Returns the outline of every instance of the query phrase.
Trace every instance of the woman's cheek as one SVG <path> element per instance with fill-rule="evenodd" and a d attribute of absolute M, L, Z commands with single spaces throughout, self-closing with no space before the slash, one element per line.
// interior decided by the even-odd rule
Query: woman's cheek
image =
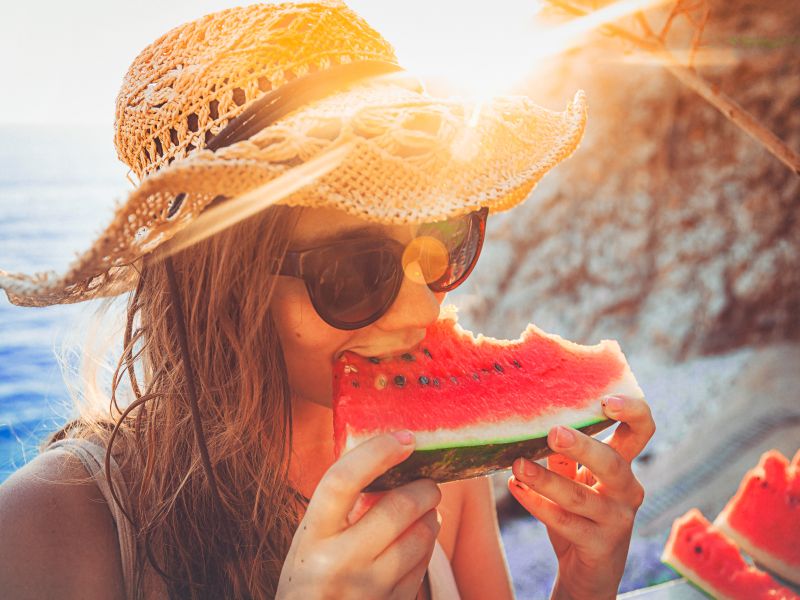
<path fill-rule="evenodd" d="M 290 386 L 295 395 L 307 400 L 327 406 L 331 406 L 332 393 L 331 378 L 331 362 L 336 351 L 345 344 L 351 332 L 338 330 L 325 323 L 318 315 L 313 307 L 301 282 L 299 291 L 290 285 L 278 285 L 273 296 L 272 309 L 288 369 Z"/>

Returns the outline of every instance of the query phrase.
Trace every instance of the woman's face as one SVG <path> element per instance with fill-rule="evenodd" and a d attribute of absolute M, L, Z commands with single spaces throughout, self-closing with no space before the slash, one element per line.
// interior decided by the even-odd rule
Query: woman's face
<path fill-rule="evenodd" d="M 286 360 L 293 399 L 328 407 L 332 407 L 332 364 L 342 351 L 349 350 L 364 356 L 380 356 L 401 353 L 415 346 L 424 338 L 426 327 L 437 319 L 445 293 L 434 293 L 423 283 L 416 283 L 406 276 L 398 296 L 386 313 L 370 325 L 357 330 L 339 330 L 323 321 L 312 305 L 302 279 L 293 277 L 279 276 L 271 305 Z M 350 215 L 337 209 L 306 209 L 299 221 L 289 246 L 290 250 L 311 247 L 319 243 L 323 235 L 330 242 L 330 236 L 342 234 L 367 226 L 376 230 L 369 235 L 385 235 L 406 244 L 414 237 L 417 225 L 378 225 Z"/>

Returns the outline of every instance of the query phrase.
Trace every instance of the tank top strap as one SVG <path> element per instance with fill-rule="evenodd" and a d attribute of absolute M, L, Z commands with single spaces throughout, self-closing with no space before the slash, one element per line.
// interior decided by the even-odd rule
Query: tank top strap
<path fill-rule="evenodd" d="M 136 549 L 135 533 L 131 524 L 114 499 L 105 474 L 105 448 L 87 439 L 66 438 L 51 444 L 48 449 L 62 449 L 77 457 L 82 463 L 88 474 L 96 484 L 107 504 L 114 521 L 118 537 L 123 577 L 123 582 L 126 598 L 131 599 L 135 597 L 133 589 Z M 118 465 L 112 456 L 110 460 L 110 478 L 120 502 L 127 508 L 129 504 L 129 496 L 127 487 Z"/>
<path fill-rule="evenodd" d="M 433 600 L 460 600 L 460 596 L 450 562 L 438 540 L 435 543 L 428 569 L 428 573 L 431 591 L 431 596 Z"/>

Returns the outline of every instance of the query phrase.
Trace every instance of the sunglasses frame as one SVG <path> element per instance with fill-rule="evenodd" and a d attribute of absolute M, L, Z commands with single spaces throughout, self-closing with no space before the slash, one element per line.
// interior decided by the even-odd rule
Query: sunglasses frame
<path fill-rule="evenodd" d="M 380 319 L 388 310 L 397 298 L 405 276 L 402 266 L 402 255 L 407 245 L 393 238 L 383 237 L 373 237 L 338 241 L 301 250 L 287 251 L 280 268 L 276 274 L 298 278 L 304 281 L 309 297 L 318 315 L 327 323 L 337 329 L 352 330 L 364 327 Z M 318 281 L 318 272 L 310 265 L 320 252 L 329 253 L 339 247 L 351 247 L 358 244 L 366 244 L 370 249 L 389 250 L 396 260 L 399 267 L 391 284 L 393 288 L 391 294 L 383 305 L 370 316 L 355 323 L 344 322 L 328 314 L 324 307 L 320 306 L 314 289 Z M 473 270 L 481 253 L 484 240 L 489 208 L 483 207 L 468 214 L 471 220 L 470 227 L 478 226 L 478 240 L 475 255 L 465 272 L 449 286 L 433 287 L 436 282 L 429 282 L 427 286 L 435 292 L 449 292 L 463 283 Z"/>

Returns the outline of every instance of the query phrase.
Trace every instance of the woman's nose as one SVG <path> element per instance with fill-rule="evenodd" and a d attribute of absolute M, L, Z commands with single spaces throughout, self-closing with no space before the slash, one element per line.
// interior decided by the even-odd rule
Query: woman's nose
<path fill-rule="evenodd" d="M 447 292 L 433 292 L 424 281 L 419 281 L 417 277 L 410 277 L 407 271 L 397 297 L 391 307 L 376 323 L 378 327 L 388 331 L 406 329 L 423 329 L 435 322 L 439 315 L 441 304 Z"/>

